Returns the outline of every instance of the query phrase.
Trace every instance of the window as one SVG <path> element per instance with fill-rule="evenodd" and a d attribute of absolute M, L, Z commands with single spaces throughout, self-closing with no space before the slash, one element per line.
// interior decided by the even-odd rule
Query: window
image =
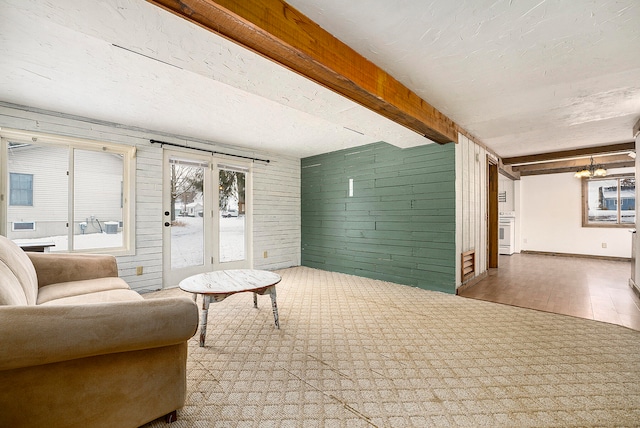
<path fill-rule="evenodd" d="M 10 205 L 15 206 L 33 206 L 33 174 L 11 173 L 9 183 L 10 188 L 9 197 Z"/>
<path fill-rule="evenodd" d="M 123 254 L 133 250 L 133 203 L 132 199 L 135 167 L 135 148 L 123 145 L 2 129 L 1 133 L 0 157 L 7 160 L 0 163 L 1 173 L 8 181 L 1 181 L 0 194 L 8 190 L 8 203 L 2 204 L 0 197 L 1 216 L 6 220 L 0 227 L 0 231 L 12 239 L 54 242 L 49 251 L 96 251 Z"/>
<path fill-rule="evenodd" d="M 583 180 L 582 188 L 583 200 L 583 227 L 629 227 L 635 224 L 635 177 L 631 175 L 618 175 L 603 178 Z"/>

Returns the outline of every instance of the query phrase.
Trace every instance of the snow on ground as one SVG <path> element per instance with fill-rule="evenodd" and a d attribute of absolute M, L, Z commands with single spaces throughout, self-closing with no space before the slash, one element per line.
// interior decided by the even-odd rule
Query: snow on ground
<path fill-rule="evenodd" d="M 171 231 L 171 242 L 172 268 L 178 268 L 203 264 L 204 254 L 203 249 L 204 245 L 203 234 L 203 217 L 178 217 Z M 238 217 L 220 218 L 220 240 L 219 249 L 221 262 L 240 260 L 245 258 L 244 240 L 245 224 L 244 216 Z"/>
<path fill-rule="evenodd" d="M 102 232 L 104 233 L 94 233 L 74 236 L 74 248 L 78 250 L 98 248 L 110 248 L 122 246 L 122 233 L 109 234 Z M 61 251 L 68 251 L 68 236 L 62 235 L 58 236 L 24 239 L 17 239 L 13 240 L 18 244 L 41 243 L 52 243 L 55 245 L 48 248 L 52 252 Z"/>

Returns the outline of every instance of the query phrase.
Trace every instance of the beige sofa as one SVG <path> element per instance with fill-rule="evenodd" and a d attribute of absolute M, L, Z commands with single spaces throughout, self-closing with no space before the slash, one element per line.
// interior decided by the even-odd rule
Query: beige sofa
<path fill-rule="evenodd" d="M 0 427 L 136 427 L 173 412 L 183 406 L 186 392 L 187 340 L 195 334 L 198 321 L 197 307 L 190 297 L 144 299 L 118 277 L 116 262 L 113 256 L 45 253 L 26 253 L 5 237 L 0 236 Z"/>

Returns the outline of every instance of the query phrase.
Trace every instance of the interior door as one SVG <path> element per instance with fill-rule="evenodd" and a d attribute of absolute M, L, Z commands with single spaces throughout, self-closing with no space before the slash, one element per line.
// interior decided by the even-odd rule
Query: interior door
<path fill-rule="evenodd" d="M 205 154 L 180 152 L 165 150 L 164 156 L 163 213 L 163 288 L 175 287 L 183 278 L 203 272 L 226 269 L 252 268 L 251 252 L 251 175 L 250 164 L 224 162 L 220 159 Z"/>

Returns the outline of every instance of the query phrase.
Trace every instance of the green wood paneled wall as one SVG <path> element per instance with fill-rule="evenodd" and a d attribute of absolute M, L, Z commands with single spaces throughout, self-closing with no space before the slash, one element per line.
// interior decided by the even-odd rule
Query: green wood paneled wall
<path fill-rule="evenodd" d="M 401 150 L 384 142 L 370 145 L 304 158 L 301 162 L 302 265 L 326 270 L 346 273 L 451 293 L 455 293 L 455 144 L 440 145 L 434 144 Z M 349 198 L 349 179 L 353 179 L 353 196 Z"/>

